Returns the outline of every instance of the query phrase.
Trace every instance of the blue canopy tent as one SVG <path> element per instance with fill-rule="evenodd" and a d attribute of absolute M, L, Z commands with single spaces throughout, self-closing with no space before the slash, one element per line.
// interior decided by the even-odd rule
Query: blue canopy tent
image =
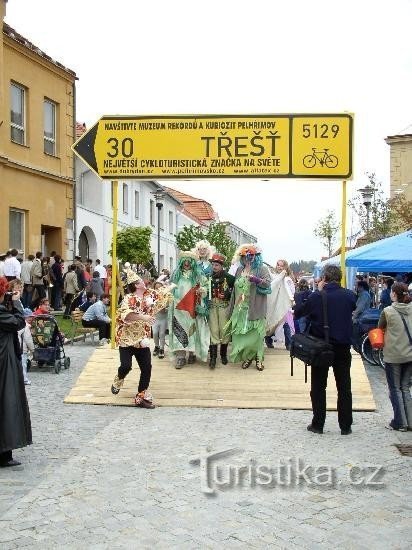
<path fill-rule="evenodd" d="M 412 229 L 398 235 L 374 242 L 359 248 L 351 250 L 348 254 L 345 264 L 348 267 L 356 267 L 358 271 L 375 272 L 412 272 Z"/>
<path fill-rule="evenodd" d="M 358 271 L 379 273 L 380 272 L 412 272 L 412 229 L 398 235 L 377 241 L 349 251 L 346 254 L 345 262 L 347 287 L 352 288 L 357 270 Z M 314 275 L 319 276 L 326 264 L 340 265 L 341 257 L 338 255 L 317 264 L 314 270 Z"/>

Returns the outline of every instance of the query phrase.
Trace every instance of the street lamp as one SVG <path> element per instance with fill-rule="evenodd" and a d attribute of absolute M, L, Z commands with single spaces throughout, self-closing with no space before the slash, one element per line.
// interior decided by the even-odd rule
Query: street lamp
<path fill-rule="evenodd" d="M 152 193 L 156 201 L 156 207 L 158 211 L 157 222 L 158 227 L 157 254 L 157 268 L 158 276 L 160 276 L 160 227 L 161 209 L 163 208 L 163 204 L 162 200 L 163 200 L 166 194 L 160 188 Z"/>
<path fill-rule="evenodd" d="M 366 233 L 370 232 L 369 231 L 369 225 L 370 209 L 375 191 L 375 189 L 370 185 L 365 186 L 365 187 L 358 190 L 361 193 L 363 201 L 363 205 L 365 206 L 366 210 Z"/>

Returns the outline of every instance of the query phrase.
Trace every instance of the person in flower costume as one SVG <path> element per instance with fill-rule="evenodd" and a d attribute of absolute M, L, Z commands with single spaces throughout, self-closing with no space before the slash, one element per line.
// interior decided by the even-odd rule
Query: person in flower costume
<path fill-rule="evenodd" d="M 169 309 L 169 348 L 171 357 L 175 359 L 175 367 L 180 370 L 187 363 L 194 363 L 197 356 L 202 362 L 206 362 L 210 341 L 210 332 L 208 324 L 208 280 L 198 265 L 198 256 L 192 251 L 181 251 L 178 264 L 170 279 L 173 299 Z"/>
<path fill-rule="evenodd" d="M 271 278 L 268 268 L 263 264 L 260 251 L 254 244 L 244 244 L 236 251 L 233 262 L 241 262 L 235 274 L 236 279 L 229 307 L 230 318 L 226 329 L 232 338 L 232 349 L 230 355 L 230 362 L 242 362 L 242 368 L 246 370 L 255 360 L 256 368 L 261 372 L 264 368 L 264 339 L 266 332 L 267 295 L 271 292 Z"/>
<path fill-rule="evenodd" d="M 154 322 L 156 313 L 167 306 L 171 298 L 170 292 L 165 288 L 158 291 L 151 289 L 146 289 L 144 282 L 135 272 L 130 269 L 127 272 L 127 287 L 128 291 L 118 309 L 116 317 L 116 330 L 115 335 L 116 343 L 119 347 L 120 365 L 111 387 L 111 392 L 117 395 L 124 383 L 125 378 L 132 368 L 132 360 L 134 356 L 141 371 L 137 394 L 134 400 L 137 407 L 150 409 L 154 407 L 152 396 L 148 391 L 152 370 L 150 346 L 150 334 L 151 326 Z"/>

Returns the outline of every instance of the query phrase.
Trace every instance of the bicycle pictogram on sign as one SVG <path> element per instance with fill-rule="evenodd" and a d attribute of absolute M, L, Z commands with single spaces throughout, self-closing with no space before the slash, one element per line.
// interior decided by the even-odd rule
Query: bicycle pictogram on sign
<path fill-rule="evenodd" d="M 335 155 L 331 155 L 328 153 L 329 149 L 320 149 L 312 148 L 313 153 L 306 155 L 303 159 L 303 163 L 306 168 L 313 168 L 319 163 L 322 167 L 333 168 L 337 167 L 338 163 L 338 159 Z"/>

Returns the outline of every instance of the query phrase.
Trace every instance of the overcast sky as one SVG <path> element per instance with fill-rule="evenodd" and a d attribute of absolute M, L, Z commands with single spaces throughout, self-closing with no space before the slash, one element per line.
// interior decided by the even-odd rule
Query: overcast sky
<path fill-rule="evenodd" d="M 353 112 L 355 117 L 354 179 L 348 185 L 349 194 L 367 183 L 365 172 L 374 172 L 389 189 L 389 147 L 384 141 L 386 136 L 398 133 L 411 124 L 412 56 L 411 42 L 412 0 L 311 0 L 210 0 L 203 2 L 188 0 L 72 0 L 68 3 L 51 0 L 8 0 L 6 22 L 52 57 L 77 73 L 77 120 L 91 127 L 102 115 L 193 114 L 228 114 Z M 222 179 L 182 182 L 169 180 L 166 184 L 211 202 L 222 220 L 229 220 L 258 237 L 266 259 L 270 264 L 280 256 L 288 260 L 317 259 L 325 252 L 313 234 L 315 223 L 331 209 L 341 213 L 341 183 L 335 181 Z"/>

